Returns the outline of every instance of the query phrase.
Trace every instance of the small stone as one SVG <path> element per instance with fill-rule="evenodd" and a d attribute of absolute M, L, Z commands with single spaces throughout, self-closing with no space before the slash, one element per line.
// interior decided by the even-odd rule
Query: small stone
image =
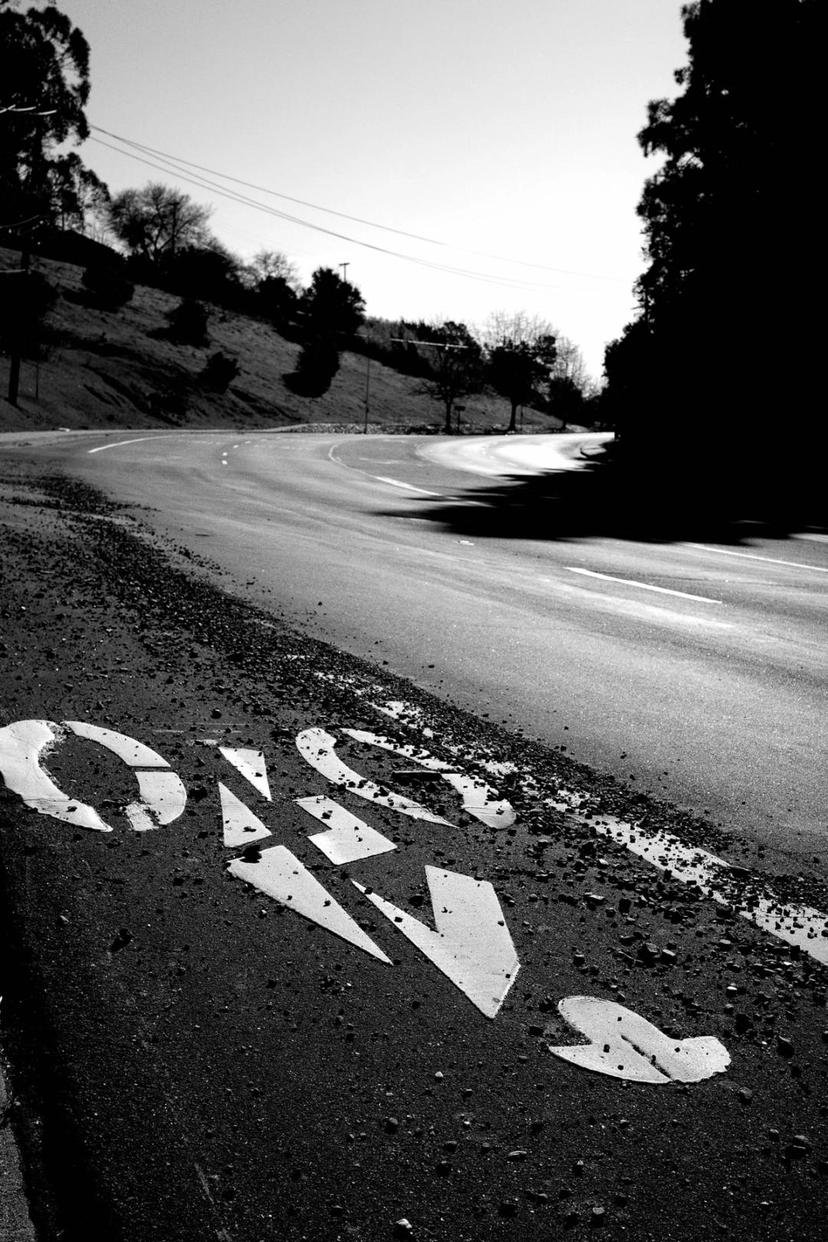
<path fill-rule="evenodd" d="M 777 1036 L 777 1049 L 781 1056 L 788 1058 L 793 1056 L 795 1051 L 793 1041 L 789 1038 L 782 1036 Z"/>
<path fill-rule="evenodd" d="M 385 1123 L 385 1129 L 387 1133 L 392 1134 L 397 1132 L 399 1128 L 399 1120 L 395 1117 L 387 1117 Z"/>
<path fill-rule="evenodd" d="M 517 1215 L 519 1206 L 517 1200 L 502 1200 L 498 1206 L 498 1211 L 501 1216 L 506 1217 L 513 1217 Z"/>
<path fill-rule="evenodd" d="M 506 1158 L 511 1161 L 521 1161 L 525 1159 L 527 1155 L 527 1151 L 523 1149 L 516 1149 L 509 1152 Z"/>
<path fill-rule="evenodd" d="M 751 1102 L 753 1098 L 753 1091 L 748 1088 L 744 1087 L 739 1090 L 738 1096 L 740 1100 L 743 1104 L 747 1104 Z"/>
<path fill-rule="evenodd" d="M 639 960 L 648 964 L 653 962 L 659 957 L 660 951 L 657 945 L 651 942 L 646 942 L 639 945 L 637 955 Z"/>
<path fill-rule="evenodd" d="M 410 1237 L 413 1233 L 413 1227 L 410 1221 L 406 1218 L 401 1218 L 394 1223 L 394 1238 L 405 1238 Z"/>
<path fill-rule="evenodd" d="M 593 1205 L 591 1212 L 591 1224 L 594 1226 L 600 1226 L 604 1224 L 606 1219 L 606 1209 L 600 1205 Z"/>

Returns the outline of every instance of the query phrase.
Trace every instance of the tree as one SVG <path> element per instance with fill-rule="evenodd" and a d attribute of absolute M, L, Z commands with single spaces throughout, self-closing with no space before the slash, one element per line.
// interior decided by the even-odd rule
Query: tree
<path fill-rule="evenodd" d="M 85 268 L 82 279 L 90 303 L 102 309 L 114 311 L 130 302 L 134 293 L 134 286 L 128 278 L 124 261 L 119 256 L 113 255 L 90 264 Z"/>
<path fill-rule="evenodd" d="M 452 434 L 452 415 L 457 401 L 464 396 L 479 390 L 482 384 L 482 349 L 465 324 L 452 321 L 438 321 L 419 326 L 425 329 L 423 338 L 415 337 L 411 345 L 425 356 L 430 371 L 417 390 L 442 403 L 445 413 L 445 434 Z"/>
<path fill-rule="evenodd" d="M 205 245 L 187 245 L 166 256 L 163 263 L 165 283 L 169 288 L 187 298 L 202 299 L 222 304 L 235 303 L 241 291 L 239 279 L 240 262 L 225 247 L 215 240 L 211 240 Z"/>
<path fill-rule="evenodd" d="M 339 350 L 355 333 L 364 318 L 364 302 L 358 288 L 337 276 L 331 268 L 319 268 L 313 273 L 310 286 L 304 291 L 297 305 L 297 319 L 302 342 L 302 349 L 296 369 L 287 379 L 289 386 L 302 395 L 317 397 L 322 395 L 328 388 L 339 367 Z"/>
<path fill-rule="evenodd" d="M 84 111 L 89 95 L 89 46 L 81 31 L 55 6 L 19 12 L 10 0 L 0 0 L 0 200 L 3 205 L 3 231 L 14 227 L 25 239 L 37 224 L 81 224 L 86 207 L 107 197 L 106 186 L 67 145 L 83 141 L 90 133 Z"/>
<path fill-rule="evenodd" d="M 224 393 L 234 379 L 238 376 L 240 369 L 237 359 L 220 351 L 216 351 L 209 358 L 199 378 L 200 383 L 205 389 L 219 393 Z"/>
<path fill-rule="evenodd" d="M 8 401 L 13 405 L 17 405 L 21 358 L 40 358 L 46 334 L 46 317 L 57 296 L 56 289 L 39 273 L 26 269 L 10 272 L 4 281 L 4 295 L 0 300 L 0 348 L 9 355 Z"/>
<path fill-rule="evenodd" d="M 202 249 L 208 247 L 212 240 L 207 225 L 211 212 L 209 208 L 196 203 L 185 193 L 157 182 L 150 182 L 141 189 L 127 189 L 112 197 L 108 213 L 109 225 L 113 233 L 126 247 L 130 253 L 140 257 L 157 267 L 175 258 L 176 254 L 187 247 Z"/>
<path fill-rule="evenodd" d="M 493 388 L 510 402 L 510 419 L 508 431 L 516 431 L 517 407 L 542 398 L 542 391 L 548 383 L 556 358 L 556 340 L 553 329 L 546 322 L 519 312 L 513 315 L 497 313 L 490 318 L 488 328 L 488 351 L 486 376 Z"/>
<path fill-rule="evenodd" d="M 171 341 L 180 344 L 186 344 L 198 347 L 207 344 L 207 327 L 208 315 L 206 310 L 200 302 L 190 298 L 183 298 L 179 304 L 168 312 L 167 317 L 169 326 L 165 334 Z"/>
<path fill-rule="evenodd" d="M 297 295 L 291 285 L 285 277 L 273 275 L 265 278 L 258 284 L 255 294 L 255 307 L 258 313 L 271 322 L 277 331 L 284 331 L 294 319 L 298 302 Z"/>
<path fill-rule="evenodd" d="M 336 340 L 341 341 L 353 335 L 364 319 L 365 304 L 361 294 L 356 286 L 341 278 L 331 268 L 320 268 L 313 272 L 310 284 L 299 299 L 298 314 L 305 337 L 328 336 Z"/>
<path fill-rule="evenodd" d="M 814 368 L 785 366 L 778 359 L 819 357 L 818 316 L 813 314 L 813 264 L 823 236 L 820 161 L 814 156 L 821 146 L 821 12 L 815 0 L 699 0 L 681 10 L 690 59 L 675 75 L 681 93 L 674 99 L 652 101 L 639 141 L 646 154 L 661 155 L 661 168 L 646 183 L 639 208 L 645 231 L 647 267 L 638 284 L 639 316 L 606 358 L 612 403 L 621 408 L 629 447 L 642 454 L 655 441 L 691 454 L 702 438 L 687 436 L 701 413 L 716 432 L 717 452 L 693 463 L 696 479 L 709 481 L 716 461 L 729 498 L 733 498 L 737 464 L 740 493 L 737 502 L 780 494 L 779 459 L 772 447 L 784 417 L 795 418 L 799 437 L 808 442 L 811 461 L 826 447 L 820 387 Z M 772 322 L 773 350 L 767 349 Z"/>
<path fill-rule="evenodd" d="M 276 279 L 284 281 L 297 294 L 301 288 L 298 270 L 295 264 L 281 251 L 263 249 L 256 253 L 246 269 L 247 282 L 254 287 L 259 287 L 266 281 Z"/>

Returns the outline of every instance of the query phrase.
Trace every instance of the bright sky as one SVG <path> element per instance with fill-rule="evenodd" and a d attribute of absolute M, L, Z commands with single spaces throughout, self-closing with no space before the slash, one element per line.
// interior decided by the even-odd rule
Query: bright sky
<path fill-rule="evenodd" d="M 364 295 L 369 313 L 389 318 L 450 318 L 481 326 L 492 311 L 524 311 L 546 318 L 581 347 L 592 375 L 600 376 L 604 344 L 618 335 L 633 313 L 632 284 L 642 268 L 640 223 L 634 211 L 646 177 L 655 170 L 635 142 L 650 99 L 677 94 L 673 71 L 687 61 L 677 0 L 302 0 L 56 0 L 92 46 L 89 121 L 116 134 L 269 190 L 386 227 L 376 228 L 224 181 L 220 183 L 276 210 L 342 235 L 335 238 L 233 201 L 90 141 L 81 154 L 114 191 L 155 179 L 178 186 L 214 209 L 210 227 L 227 247 L 246 258 L 262 248 L 282 250 L 296 263 L 305 281 L 317 266 L 341 266 Z M 438 270 L 428 264 L 478 273 L 484 280 Z M 361 242 L 410 256 L 415 262 L 368 249 Z"/>

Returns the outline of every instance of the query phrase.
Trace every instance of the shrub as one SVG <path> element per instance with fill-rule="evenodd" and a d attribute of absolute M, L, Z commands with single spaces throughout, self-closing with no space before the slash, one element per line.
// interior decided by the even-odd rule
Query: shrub
<path fill-rule="evenodd" d="M 134 293 L 134 286 L 127 276 L 124 264 L 112 261 L 92 263 L 85 269 L 82 280 L 90 303 L 102 309 L 116 310 L 125 305 L 131 300 Z"/>
<path fill-rule="evenodd" d="M 207 310 L 201 303 L 193 299 L 185 298 L 167 314 L 169 326 L 167 333 L 168 338 L 176 343 L 201 346 L 207 343 Z"/>
<path fill-rule="evenodd" d="M 206 389 L 219 393 L 224 393 L 239 373 L 240 368 L 236 359 L 219 351 L 210 356 L 200 376 L 200 383 Z"/>

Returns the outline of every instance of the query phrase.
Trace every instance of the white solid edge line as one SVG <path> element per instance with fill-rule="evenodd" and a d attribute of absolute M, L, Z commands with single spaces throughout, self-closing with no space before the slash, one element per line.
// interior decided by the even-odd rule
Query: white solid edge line
<path fill-rule="evenodd" d="M 602 580 L 614 582 L 629 586 L 678 597 L 714 604 L 723 604 L 723 601 L 681 591 L 614 576 L 579 567 L 565 566 L 569 571 Z"/>
<path fill-rule="evenodd" d="M 89 455 L 110 449 L 141 442 L 162 438 L 169 438 L 169 436 L 164 434 L 138 438 L 114 443 L 110 443 L 88 450 Z"/>
<path fill-rule="evenodd" d="M 782 566 L 828 573 L 828 568 L 764 556 L 755 553 L 751 553 L 688 542 L 684 546 L 698 550 L 749 559 Z"/>
<path fill-rule="evenodd" d="M 439 497 L 440 493 L 435 492 L 420 488 L 410 484 L 387 477 L 381 476 L 368 476 L 387 484 L 410 491 L 428 496 Z"/>

